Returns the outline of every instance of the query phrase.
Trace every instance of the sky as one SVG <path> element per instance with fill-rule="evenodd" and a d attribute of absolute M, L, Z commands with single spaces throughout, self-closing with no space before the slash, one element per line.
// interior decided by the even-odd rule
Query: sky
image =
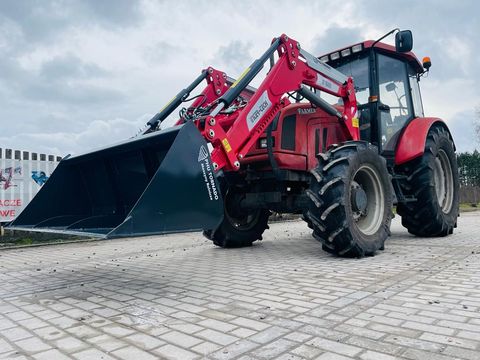
<path fill-rule="evenodd" d="M 378 0 L 341 1 L 258 1 L 106 0 L 1 0 L 0 5 L 0 148 L 11 148 L 60 155 L 79 153 L 134 136 L 165 103 L 194 79 L 202 69 L 210 65 L 235 78 L 255 59 L 265 51 L 273 37 L 285 33 L 299 41 L 304 49 L 318 56 L 335 49 L 367 39 L 376 39 L 393 28 L 412 29 L 414 38 L 414 51 L 419 58 L 429 55 L 433 63 L 429 76 L 421 80 L 422 95 L 426 115 L 443 118 L 451 129 L 458 151 L 470 151 L 480 147 L 480 140 L 474 134 L 474 121 L 480 117 L 475 110 L 480 108 L 480 58 L 475 52 L 480 46 L 480 1 L 410 1 L 393 2 Z"/>

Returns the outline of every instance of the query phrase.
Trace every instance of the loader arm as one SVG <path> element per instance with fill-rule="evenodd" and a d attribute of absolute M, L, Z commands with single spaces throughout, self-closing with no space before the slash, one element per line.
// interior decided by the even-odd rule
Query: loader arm
<path fill-rule="evenodd" d="M 352 140 L 359 140 L 359 134 L 357 112 L 357 106 L 353 80 L 320 61 L 312 55 L 300 48 L 299 43 L 283 34 L 279 38 L 274 39 L 270 48 L 245 71 L 223 96 L 219 98 L 219 103 L 206 118 L 204 123 L 203 136 L 214 146 L 211 156 L 214 168 L 217 171 L 223 168 L 227 170 L 238 170 L 240 166 L 240 161 L 263 133 L 279 111 L 290 103 L 285 94 L 289 92 L 296 91 L 315 105 L 321 108 L 329 114 L 337 117 L 342 124 L 347 137 Z M 275 52 L 279 53 L 278 58 L 264 80 L 246 106 L 242 108 L 238 116 L 229 129 L 225 131 L 216 117 L 222 110 L 230 105 L 250 82 L 260 71 L 267 60 L 272 59 Z M 343 99 L 343 111 L 341 112 L 308 89 L 308 87 L 320 90 Z"/>
<path fill-rule="evenodd" d="M 228 81 L 229 79 L 225 73 L 209 66 L 207 69 L 202 70 L 201 74 L 187 87 L 181 91 L 173 98 L 154 116 L 147 122 L 147 128 L 143 134 L 147 134 L 157 130 L 162 121 L 164 120 L 189 97 L 191 93 L 201 82 L 205 80 L 207 84 L 203 91 L 199 94 L 189 108 L 197 108 L 203 105 L 208 105 L 224 94 L 230 86 Z M 185 119 L 180 119 L 175 123 L 178 125 L 183 123 Z"/>

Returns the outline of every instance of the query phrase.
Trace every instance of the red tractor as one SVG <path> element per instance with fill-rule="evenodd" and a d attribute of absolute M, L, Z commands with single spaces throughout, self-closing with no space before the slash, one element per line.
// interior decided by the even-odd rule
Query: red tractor
<path fill-rule="evenodd" d="M 390 231 L 393 203 L 409 232 L 419 236 L 444 236 L 452 233 L 458 217 L 458 175 L 454 143 L 446 125 L 441 119 L 424 117 L 418 81 L 431 65 L 427 58 L 422 65 L 411 51 L 413 42 L 411 31 L 397 31 L 395 47 L 379 42 L 396 29 L 376 41 L 367 41 L 344 48 L 318 58 L 305 51 L 298 42 L 284 35 L 274 39 L 269 49 L 235 81 L 218 70 L 209 67 L 149 122 L 146 133 L 129 141 L 81 155 L 64 159 L 36 197 L 14 222 L 13 227 L 57 231 L 79 232 L 108 237 L 156 234 L 203 229 L 205 236 L 221 247 L 242 247 L 262 238 L 271 212 L 301 214 L 326 251 L 343 256 L 356 257 L 371 255 L 383 248 Z M 194 100 L 190 106 L 181 108 L 176 126 L 160 131 L 160 123 L 184 102 Z M 269 60 L 270 70 L 257 90 L 248 85 Z M 205 79 L 208 86 L 198 95 L 189 99 L 190 94 Z"/>

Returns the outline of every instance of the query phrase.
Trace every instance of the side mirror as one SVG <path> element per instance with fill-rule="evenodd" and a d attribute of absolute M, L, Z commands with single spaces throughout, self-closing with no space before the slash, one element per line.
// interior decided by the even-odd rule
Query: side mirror
<path fill-rule="evenodd" d="M 394 82 L 392 82 L 388 84 L 387 83 L 386 88 L 387 92 L 391 92 L 395 90 L 397 88 Z"/>
<path fill-rule="evenodd" d="M 395 37 L 395 43 L 396 51 L 399 52 L 408 52 L 412 50 L 413 46 L 413 36 L 411 31 L 409 30 L 404 30 L 398 32 Z"/>

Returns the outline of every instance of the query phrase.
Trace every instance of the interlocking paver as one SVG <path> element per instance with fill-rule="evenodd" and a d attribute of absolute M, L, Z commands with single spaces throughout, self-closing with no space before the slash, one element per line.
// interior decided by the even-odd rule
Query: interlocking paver
<path fill-rule="evenodd" d="M 262 347 L 252 352 L 252 356 L 264 359 L 270 359 L 278 357 L 281 354 L 299 345 L 295 342 L 284 338 L 282 338 L 272 342 L 267 345 L 262 346 Z"/>
<path fill-rule="evenodd" d="M 211 353 L 211 357 L 216 360 L 222 360 L 231 359 L 237 357 L 250 351 L 260 346 L 258 344 L 248 340 L 241 340 L 222 349 L 212 354 Z"/>
<path fill-rule="evenodd" d="M 271 325 L 267 323 L 254 320 L 240 317 L 237 318 L 232 320 L 231 319 L 231 323 L 241 326 L 253 329 L 259 331 L 263 330 L 271 326 Z"/>
<path fill-rule="evenodd" d="M 69 336 L 56 340 L 52 341 L 52 344 L 57 348 L 62 350 L 67 353 L 73 353 L 78 351 L 82 349 L 88 348 L 88 344 L 85 342 L 74 337 Z"/>
<path fill-rule="evenodd" d="M 13 327 L 15 328 L 10 328 L 2 331 L 1 330 L 0 335 L 6 339 L 7 339 L 12 342 L 23 339 L 28 338 L 32 336 L 32 334 L 23 328 L 21 327 Z"/>
<path fill-rule="evenodd" d="M 58 339 L 66 335 L 66 333 L 60 330 L 53 326 L 46 326 L 32 331 L 37 335 L 45 340 L 53 340 Z"/>
<path fill-rule="evenodd" d="M 116 359 L 111 356 L 110 356 L 104 352 L 100 351 L 96 349 L 90 349 L 75 353 L 74 352 L 73 356 L 75 359 L 82 360 L 94 360 L 98 359 L 105 360 L 114 360 Z"/>
<path fill-rule="evenodd" d="M 9 352 L 13 350 L 13 349 L 14 348 L 5 341 L 6 340 L 0 339 L 0 354 L 3 353 Z"/>
<path fill-rule="evenodd" d="M 51 349 L 34 355 L 33 357 L 38 360 L 53 360 L 51 359 L 60 360 L 68 360 L 72 358 L 68 356 L 55 349 Z"/>
<path fill-rule="evenodd" d="M 224 359 L 247 360 L 251 359 L 390 360 L 396 359 L 427 360 L 479 360 L 480 354 L 480 212 L 461 215 L 456 233 L 452 237 L 422 239 L 407 235 L 397 218 L 393 221 L 392 236 L 387 242 L 385 250 L 372 257 L 360 259 L 340 259 L 322 252 L 320 244 L 311 238 L 309 229 L 300 221 L 272 224 L 263 241 L 250 248 L 225 250 L 214 247 L 198 233 L 30 248 L 0 251 L 0 358 L 73 359 Z"/>
<path fill-rule="evenodd" d="M 167 359 L 176 360 L 191 360 L 196 359 L 200 357 L 199 355 L 176 346 L 169 344 L 166 345 L 152 351 L 157 354 Z"/>
<path fill-rule="evenodd" d="M 22 351 L 28 354 L 31 354 L 49 349 L 51 347 L 39 338 L 35 337 L 31 337 L 26 339 L 20 340 L 15 342 L 15 345 L 19 347 Z"/>
<path fill-rule="evenodd" d="M 213 319 L 207 319 L 198 323 L 198 325 L 214 329 L 220 331 L 230 331 L 236 328 L 238 326 L 233 324 Z"/>
<path fill-rule="evenodd" d="M 88 342 L 93 345 L 104 351 L 108 352 L 127 346 L 128 344 L 127 342 L 117 339 L 114 338 L 109 335 L 105 334 L 102 334 L 102 335 L 95 337 L 87 339 L 87 343 Z M 149 335 L 139 334 L 137 335 L 142 336 L 147 336 Z M 139 346 L 140 347 L 144 346 L 143 345 L 143 344 Z M 128 338 L 125 339 L 128 340 Z"/>
<path fill-rule="evenodd" d="M 324 351 L 328 351 L 338 353 L 344 355 L 350 356 L 352 357 L 358 354 L 362 351 L 362 348 L 350 345 L 321 338 L 315 338 L 308 341 L 307 344 L 321 349 Z"/>
<path fill-rule="evenodd" d="M 303 344 L 290 351 L 292 353 L 301 357 L 302 358 L 310 359 L 313 358 L 323 352 L 318 348 L 304 344 Z"/>
<path fill-rule="evenodd" d="M 161 339 L 165 341 L 185 348 L 189 348 L 194 346 L 202 342 L 200 339 L 189 335 L 187 335 L 177 331 L 172 331 L 167 333 L 160 336 Z"/>
<path fill-rule="evenodd" d="M 227 345 L 232 343 L 238 340 L 238 337 L 223 333 L 214 330 L 208 329 L 203 330 L 203 331 L 196 333 L 196 336 L 198 336 L 206 340 L 222 345 Z"/>
<path fill-rule="evenodd" d="M 365 360 L 394 360 L 398 358 L 389 355 L 373 351 L 369 350 L 360 355 L 360 359 Z"/>
<path fill-rule="evenodd" d="M 328 352 L 324 353 L 323 354 L 316 358 L 316 360 L 348 360 L 352 358 L 350 357 L 348 357 L 334 353 Z"/>
<path fill-rule="evenodd" d="M 122 359 L 127 360 L 133 360 L 131 359 L 140 360 L 153 360 L 157 359 L 157 357 L 133 346 L 129 346 L 112 352 L 111 354 Z"/>
<path fill-rule="evenodd" d="M 126 340 L 130 342 L 134 345 L 142 349 L 149 350 L 160 346 L 161 345 L 165 344 L 165 341 L 159 340 L 158 338 L 148 335 L 140 333 L 136 333 L 124 338 Z"/>
<path fill-rule="evenodd" d="M 191 348 L 191 350 L 192 350 L 204 356 L 208 356 L 207 355 L 220 349 L 221 347 L 222 346 L 211 342 L 205 341 Z"/>

